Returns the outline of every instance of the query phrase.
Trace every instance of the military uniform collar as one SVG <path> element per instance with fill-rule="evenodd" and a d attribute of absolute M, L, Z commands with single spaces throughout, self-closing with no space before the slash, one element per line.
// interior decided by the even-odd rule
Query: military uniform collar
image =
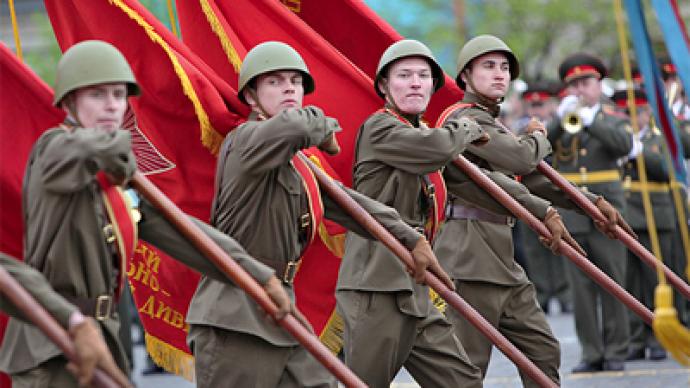
<path fill-rule="evenodd" d="M 389 104 L 386 104 L 384 108 L 384 109 L 389 111 L 402 118 L 403 118 L 413 126 L 413 127 L 418 128 L 420 127 L 421 118 L 421 114 L 414 115 L 406 114 L 400 112 Z"/>
<path fill-rule="evenodd" d="M 464 99 L 463 97 L 463 102 L 470 103 L 482 110 L 483 110 L 490 114 L 494 118 L 498 117 L 500 111 L 500 107 L 498 103 L 491 103 L 480 97 L 479 96 L 469 92 L 465 92 Z"/>

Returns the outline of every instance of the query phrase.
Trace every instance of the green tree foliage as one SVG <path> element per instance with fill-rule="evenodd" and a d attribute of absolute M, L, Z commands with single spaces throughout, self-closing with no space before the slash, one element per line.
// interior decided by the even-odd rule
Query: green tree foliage
<path fill-rule="evenodd" d="M 466 40 L 474 36 L 487 33 L 499 36 L 513 49 L 521 62 L 522 78 L 532 80 L 557 77 L 557 66 L 565 56 L 578 51 L 586 51 L 601 56 L 609 66 L 614 77 L 622 77 L 619 47 L 612 0 L 395 0 L 366 0 L 368 4 L 403 35 L 426 42 L 438 56 L 445 70 L 451 74 L 455 73 L 455 55 Z M 657 52 L 662 56 L 664 51 L 662 38 L 658 28 L 659 21 L 650 9 L 646 14 L 653 41 L 657 42 Z M 680 1 L 681 13 L 687 24 L 690 18 L 690 5 Z"/>

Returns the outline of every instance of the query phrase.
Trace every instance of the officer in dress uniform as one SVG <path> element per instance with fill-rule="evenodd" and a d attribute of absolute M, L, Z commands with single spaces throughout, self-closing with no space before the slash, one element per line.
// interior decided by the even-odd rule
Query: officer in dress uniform
<path fill-rule="evenodd" d="M 602 196 L 623 213 L 625 202 L 618 159 L 628 155 L 632 148 L 632 135 L 628 121 L 616 113 L 611 103 L 602 96 L 601 80 L 606 74 L 606 68 L 599 58 L 583 53 L 568 56 L 559 66 L 560 79 L 567 84 L 571 95 L 563 99 L 557 110 L 557 118 L 548 124 L 548 136 L 555 149 L 552 163 L 557 170 L 570 181 L 592 193 Z M 573 292 L 574 312 L 576 332 L 582 348 L 581 362 L 573 369 L 573 373 L 607 370 L 619 371 L 624 369 L 624 360 L 627 355 L 629 332 L 628 315 L 624 305 L 594 282 L 573 264 L 569 263 L 566 270 Z M 608 239 L 596 230 L 593 221 L 587 216 L 566 211 L 563 215 L 566 225 L 580 245 L 587 251 L 592 262 L 621 286 L 625 284 L 626 251 L 622 243 Z M 601 316 L 597 312 L 601 306 Z"/>
<path fill-rule="evenodd" d="M 515 228 L 521 228 L 523 247 L 526 258 L 526 270 L 529 278 L 535 286 L 539 304 L 545 313 L 549 314 L 549 301 L 553 298 L 559 302 L 561 313 L 572 313 L 572 300 L 567 277 L 563 276 L 565 272 L 565 258 L 555 255 L 540 242 L 536 233 L 520 220 Z M 524 134 L 530 120 L 535 118 L 545 125 L 552 119 L 555 112 L 557 91 L 554 86 L 556 82 L 551 82 L 544 80 L 530 83 L 527 88 L 522 94 L 522 99 L 526 105 L 526 115 L 517 129 L 517 134 Z"/>
<path fill-rule="evenodd" d="M 668 166 L 665 154 L 664 139 L 659 130 L 651 125 L 651 110 L 643 90 L 635 89 L 634 94 L 639 132 L 636 134 L 633 149 L 623 161 L 624 173 L 624 186 L 627 203 L 627 219 L 641 242 L 648 250 L 652 251 L 651 235 L 649 231 L 646 214 L 642 199 L 642 192 L 649 192 L 652 214 L 655 222 L 656 234 L 664 261 L 671 261 L 672 255 L 673 231 L 676 225 L 676 215 L 670 191 Z M 658 283 L 656 270 L 646 265 L 633 253 L 628 250 L 628 255 L 626 289 L 650 310 L 654 310 L 654 291 Z M 630 341 L 627 360 L 645 359 L 647 350 L 649 350 L 649 360 L 662 360 L 666 358 L 666 353 L 654 336 L 653 330 L 636 315 L 630 311 Z M 614 92 L 612 99 L 618 108 L 627 115 L 627 90 Z M 638 160 L 641 154 L 644 160 L 647 182 L 643 185 L 638 176 Z"/>

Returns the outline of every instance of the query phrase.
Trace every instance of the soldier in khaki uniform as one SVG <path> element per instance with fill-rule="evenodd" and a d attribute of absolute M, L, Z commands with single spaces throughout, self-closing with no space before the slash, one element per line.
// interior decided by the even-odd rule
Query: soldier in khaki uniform
<path fill-rule="evenodd" d="M 130 386 L 127 378 L 116 365 L 104 340 L 97 323 L 93 318 L 85 317 L 76 306 L 68 302 L 59 294 L 52 289 L 43 275 L 35 269 L 12 257 L 0 253 L 0 265 L 20 284 L 26 289 L 29 293 L 61 326 L 69 331 L 70 336 L 74 342 L 75 351 L 80 362 L 76 364 L 70 364 L 69 369 L 81 382 L 90 383 L 95 368 L 99 367 L 115 378 L 117 383 L 123 386 Z M 0 294 L 0 310 L 12 317 L 24 320 L 24 314 L 9 299 Z"/>
<path fill-rule="evenodd" d="M 291 46 L 278 42 L 265 42 L 253 48 L 244 59 L 239 78 L 239 98 L 253 108 L 249 120 L 230 133 L 224 141 L 219 157 L 216 179 L 217 190 L 212 207 L 212 223 L 221 230 L 237 239 L 252 255 L 276 270 L 286 291 L 294 298 L 293 283 L 303 252 L 310 244 L 324 216 L 368 238 L 373 238 L 326 195 L 318 192 L 318 183 L 303 160 L 302 149 L 316 146 L 333 155 L 339 151 L 334 132 L 341 130 L 336 120 L 325 115 L 322 110 L 314 106 L 301 107 L 303 95 L 314 91 L 314 82 L 301 56 Z M 196 358 L 197 382 L 200 387 L 324 387 L 336 386 L 334 378 L 311 355 L 283 330 L 268 323 L 246 296 L 238 290 L 204 277 L 193 299 L 187 318 L 191 326 L 189 341 Z M 417 276 L 435 260 L 429 246 L 419 233 L 405 224 L 394 210 L 352 190 L 344 188 L 349 195 L 369 212 L 411 250 L 418 266 Z M 225 306 L 232 314 L 217 308 L 218 304 Z"/>
<path fill-rule="evenodd" d="M 627 203 L 627 218 L 640 241 L 648 250 L 652 251 L 651 236 L 649 232 L 646 215 L 642 200 L 642 192 L 646 189 L 650 197 L 657 235 L 662 257 L 666 261 L 672 258 L 673 231 L 676 225 L 675 211 L 670 193 L 668 167 L 664 152 L 663 137 L 657 128 L 651 128 L 651 109 L 647 102 L 645 92 L 637 88 L 634 93 L 639 130 L 631 152 L 624 160 L 624 186 Z M 626 269 L 626 289 L 637 299 L 653 312 L 654 306 L 654 291 L 658 283 L 656 270 L 647 266 L 633 253 L 629 251 Z M 647 349 L 649 349 L 649 360 L 662 360 L 666 358 L 666 353 L 654 336 L 652 328 L 647 325 L 635 314 L 630 311 L 630 342 L 627 356 L 627 360 L 645 359 Z M 613 94 L 612 99 L 621 110 L 627 114 L 627 90 L 621 90 Z M 637 161 L 640 154 L 643 156 L 647 179 L 646 187 L 639 181 Z"/>
<path fill-rule="evenodd" d="M 118 336 L 119 318 L 114 307 L 123 285 L 125 258 L 132 253 L 136 240 L 136 225 L 120 187 L 130 178 L 136 167 L 129 131 L 120 129 L 127 105 L 127 97 L 138 94 L 139 90 L 130 68 L 121 53 L 110 44 L 99 41 L 84 41 L 67 50 L 58 65 L 54 104 L 67 112 L 67 118 L 59 127 L 48 130 L 36 141 L 28 160 L 23 185 L 23 205 L 25 224 L 25 262 L 41 271 L 55 290 L 84 314 L 97 320 L 108 347 L 120 369 L 127 374 L 127 362 Z M 10 374 L 15 387 L 75 387 L 79 384 L 65 369 L 66 359 L 58 348 L 34 326 L 11 319 L 0 352 L 0 369 Z M 137 227 L 140 236 L 199 272 L 225 282 L 231 282 L 147 202 L 142 200 L 139 208 L 141 219 Z M 272 269 L 254 260 L 232 239 L 197 220 L 192 220 L 200 227 L 242 266 L 262 284 L 284 313 L 290 309 L 290 303 Z"/>
<path fill-rule="evenodd" d="M 461 189 L 452 191 L 457 197 L 448 205 L 446 222 L 436 242 L 435 251 L 455 281 L 457 292 L 512 342 L 548 376 L 555 382 L 559 383 L 560 350 L 543 313 L 537 304 L 534 286 L 528 280 L 524 271 L 514 260 L 511 227 L 515 221 L 501 205 L 486 206 L 492 202 L 490 195 L 484 192 L 476 194 Z M 537 218 L 541 219 L 554 236 L 552 241 L 542 241 L 555 251 L 561 239 L 579 249 L 561 221 L 557 211 L 550 204 L 572 208 L 576 207 L 566 196 L 541 174 L 534 172 L 536 166 L 551 150 L 543 125 L 533 121 L 524 135 L 515 136 L 497 119 L 500 109 L 498 104 L 506 94 L 509 82 L 519 74 L 519 66 L 516 58 L 508 46 L 495 36 L 483 35 L 468 41 L 459 53 L 457 83 L 465 92 L 464 100 L 446 109 L 439 122 L 466 116 L 476 120 L 491 137 L 490 143 L 482 147 L 470 145 L 463 154 L 498 183 L 504 181 L 513 183 L 500 185 Z M 465 319 L 453 311 L 448 311 L 448 317 L 455 326 L 455 331 L 473 363 L 480 367 L 484 375 L 488 367 L 492 344 Z M 618 222 L 619 214 L 603 199 L 588 195 L 609 218 L 609 223 Z M 454 165 L 449 163 L 444 172 L 449 182 L 469 179 Z M 534 381 L 521 374 L 524 386 L 535 386 Z M 516 175 L 522 175 L 522 184 L 513 180 Z"/>
<path fill-rule="evenodd" d="M 555 299 L 559 302 L 561 313 L 572 313 L 572 299 L 570 295 L 570 289 L 567 279 L 563 274 L 565 273 L 565 258 L 555 255 L 540 242 L 537 234 L 521 221 L 518 221 L 515 227 L 521 229 L 522 240 L 526 263 L 526 272 L 536 289 L 538 303 L 545 313 L 549 314 L 549 303 L 551 299 Z M 522 94 L 522 98 L 526 105 L 526 117 L 522 120 L 517 130 L 517 134 L 524 134 L 531 119 L 535 118 L 545 125 L 552 119 L 556 106 L 555 102 L 556 92 L 552 84 L 544 81 L 530 83 L 527 88 Z"/>
<path fill-rule="evenodd" d="M 428 287 L 414 282 L 407 274 L 401 261 L 382 244 L 350 233 L 347 238 L 336 290 L 337 309 L 344 321 L 344 351 L 346 364 L 371 387 L 387 387 L 403 365 L 421 386 L 429 387 L 454 386 L 470 387 L 481 386 L 481 378 L 478 368 L 470 363 L 450 324 L 430 301 Z M 443 212 L 445 186 L 439 169 L 473 141 L 484 142 L 487 138 L 477 123 L 467 119 L 452 120 L 440 128 L 428 128 L 422 121 L 422 116 L 434 91 L 443 86 L 443 72 L 427 47 L 418 41 L 402 40 L 391 45 L 382 55 L 375 78 L 375 90 L 385 101 L 385 107 L 369 116 L 359 129 L 353 177 L 354 189 L 397 210 L 408 225 L 425 232 L 430 241 L 438 226 L 438 212 Z"/>
<path fill-rule="evenodd" d="M 617 160 L 631 153 L 632 137 L 629 125 L 624 117 L 616 114 L 609 101 L 604 100 L 601 89 L 601 80 L 606 74 L 606 68 L 599 59 L 588 54 L 579 53 L 566 58 L 559 67 L 560 78 L 568 85 L 571 95 L 563 99 L 557 110 L 558 119 L 548 124 L 549 139 L 555 148 L 553 159 L 554 167 L 572 182 L 592 193 L 601 195 L 622 212 L 625 207 L 625 199 Z M 624 305 L 594 282 L 573 264 L 569 263 L 567 272 L 573 292 L 574 311 L 576 330 L 582 349 L 582 362 L 573 369 L 574 373 L 606 370 L 617 371 L 623 370 L 629 338 L 628 314 Z M 584 247 L 593 263 L 620 285 L 625 285 L 626 252 L 623 243 L 609 240 L 595 229 L 591 218 L 572 212 L 564 212 L 564 221 L 579 244 Z M 581 123 L 579 131 L 566 131 L 562 125 L 570 114 L 576 115 Z M 601 317 L 597 307 L 601 306 Z"/>

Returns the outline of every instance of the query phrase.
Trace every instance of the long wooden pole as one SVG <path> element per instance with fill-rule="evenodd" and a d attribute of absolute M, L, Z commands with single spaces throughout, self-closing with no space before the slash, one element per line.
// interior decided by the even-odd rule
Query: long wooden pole
<path fill-rule="evenodd" d="M 530 360 L 470 305 L 455 292 L 447 287 L 438 277 L 426 270 L 425 283 L 439 294 L 449 305 L 455 309 L 503 352 L 519 368 L 542 387 L 558 387 L 555 383 L 550 379 Z M 328 194 L 333 200 L 366 230 L 380 241 L 403 261 L 408 268 L 414 269 L 414 260 L 410 252 L 387 230 L 382 226 L 364 209 L 355 201 L 334 181 L 308 158 L 302 157 L 313 172 L 322 190 Z"/>
<path fill-rule="evenodd" d="M 180 209 L 151 182 L 141 172 L 136 171 L 132 179 L 132 186 L 154 206 L 198 249 L 207 257 L 238 286 L 250 296 L 269 314 L 274 317 L 277 311 L 277 307 L 259 283 L 255 280 L 209 237 L 202 232 Z M 308 330 L 291 314 L 287 314 L 284 318 L 277 322 L 284 328 L 299 342 L 321 363 L 328 369 L 344 384 L 348 387 L 367 387 L 362 381 L 323 345 L 315 335 Z"/>
<path fill-rule="evenodd" d="M 690 286 L 662 262 L 656 259 L 654 255 L 635 239 L 619 226 L 616 226 L 614 232 L 617 238 L 623 243 L 648 266 L 654 269 L 661 267 L 666 278 L 673 287 L 688 299 L 690 299 Z M 584 196 L 581 192 L 549 165 L 542 161 L 537 168 L 543 174 L 566 193 L 566 195 L 596 221 L 602 222 L 606 222 L 606 218 L 596 206 Z"/>
<path fill-rule="evenodd" d="M 654 318 L 654 314 L 602 271 L 568 244 L 562 241 L 559 245 L 559 251 L 571 260 L 591 278 L 602 287 L 626 305 L 646 323 L 651 327 Z M 533 215 L 513 198 L 487 177 L 473 164 L 460 155 L 453 162 L 475 182 L 517 217 L 527 223 L 535 232 L 544 237 L 551 238 L 551 234 L 544 224 Z"/>
<path fill-rule="evenodd" d="M 73 342 L 64 328 L 20 285 L 4 268 L 0 267 L 0 292 L 16 306 L 23 313 L 25 318 L 31 322 L 36 326 L 53 342 L 57 345 L 69 361 L 79 365 L 79 363 Z M 99 387 L 108 388 L 117 388 L 120 386 L 106 372 L 100 369 L 95 369 L 93 379 L 93 384 Z"/>

